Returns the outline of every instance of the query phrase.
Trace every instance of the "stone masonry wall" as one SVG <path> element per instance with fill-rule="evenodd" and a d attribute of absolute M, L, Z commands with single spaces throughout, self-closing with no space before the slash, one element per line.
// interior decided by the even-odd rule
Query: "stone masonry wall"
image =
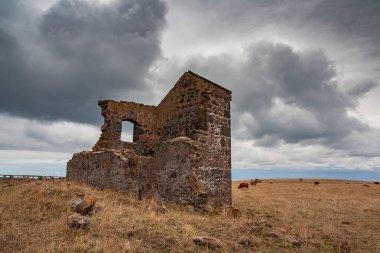
<path fill-rule="evenodd" d="M 111 188 L 125 192 L 137 198 L 150 197 L 158 198 L 167 201 L 193 205 L 197 207 L 231 207 L 231 161 L 230 110 L 231 92 L 220 86 L 190 71 L 184 73 L 172 89 L 157 107 L 129 102 L 117 102 L 110 100 L 99 101 L 104 119 L 101 136 L 91 151 L 87 151 L 76 154 L 68 163 L 67 170 L 67 177 L 78 182 L 84 182 L 102 188 Z M 121 126 L 123 119 L 134 123 L 133 143 L 121 142 Z"/>
<path fill-rule="evenodd" d="M 156 108 L 155 106 L 151 106 L 130 102 L 117 102 L 110 100 L 103 101 L 98 101 L 101 108 L 104 119 L 104 123 L 101 129 L 102 132 L 100 137 L 93 149 L 95 151 L 106 149 L 131 149 L 139 154 L 144 155 L 152 151 L 152 145 L 154 137 L 154 128 Z M 129 121 L 134 124 L 133 135 L 133 143 L 130 143 L 121 141 L 122 121 Z"/>

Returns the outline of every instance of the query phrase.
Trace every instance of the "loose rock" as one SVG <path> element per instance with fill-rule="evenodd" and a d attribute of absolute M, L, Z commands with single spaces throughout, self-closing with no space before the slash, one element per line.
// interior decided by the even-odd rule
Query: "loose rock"
<path fill-rule="evenodd" d="M 76 197 L 71 200 L 69 204 L 72 211 L 76 212 L 80 214 L 84 215 L 88 214 L 91 210 L 95 203 L 95 200 L 87 196 L 82 197 L 84 198 L 78 197 Z"/>
<path fill-rule="evenodd" d="M 274 232 L 269 232 L 264 234 L 266 237 L 279 238 L 280 236 L 278 233 Z"/>
<path fill-rule="evenodd" d="M 94 205 L 95 204 L 95 200 L 89 197 L 85 196 L 82 202 L 76 207 L 76 211 L 81 214 L 84 215 L 88 214 L 91 209 Z"/>
<path fill-rule="evenodd" d="M 76 212 L 76 207 L 81 203 L 83 199 L 79 197 L 74 197 L 76 198 L 72 198 L 69 202 L 70 210 L 74 212 Z"/>
<path fill-rule="evenodd" d="M 300 247 L 303 241 L 300 238 L 296 237 L 291 237 L 287 238 L 287 241 L 291 244 L 292 244 L 293 247 Z"/>
<path fill-rule="evenodd" d="M 254 243 L 252 239 L 251 238 L 251 237 L 244 236 L 242 237 L 238 240 L 238 242 L 239 244 L 247 247 L 253 247 L 254 245 Z"/>
<path fill-rule="evenodd" d="M 67 220 L 68 226 L 71 228 L 81 228 L 83 229 L 88 228 L 89 224 L 90 224 L 89 219 L 85 216 L 82 215 L 78 213 L 73 213 L 75 214 L 70 215 Z"/>
<path fill-rule="evenodd" d="M 215 238 L 206 236 L 197 236 L 193 238 L 193 242 L 198 245 L 207 247 L 210 249 L 214 249 L 223 247 L 221 241 Z"/>

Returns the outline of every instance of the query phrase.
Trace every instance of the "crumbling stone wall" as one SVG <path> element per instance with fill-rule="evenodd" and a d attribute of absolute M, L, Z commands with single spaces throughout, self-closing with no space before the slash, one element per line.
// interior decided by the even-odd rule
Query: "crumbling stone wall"
<path fill-rule="evenodd" d="M 154 136 L 154 130 L 156 107 L 130 102 L 120 101 L 122 102 L 117 102 L 110 100 L 105 100 L 98 103 L 101 108 L 102 114 L 104 118 L 104 123 L 101 129 L 102 133 L 98 141 L 93 148 L 94 151 L 105 149 L 116 149 L 120 150 L 125 149 L 131 149 L 139 154 L 144 155 L 152 151 L 151 148 Z M 129 121 L 134 124 L 133 135 L 133 143 L 125 142 L 121 141 L 122 121 Z"/>
<path fill-rule="evenodd" d="M 231 92 L 224 88 L 190 71 L 183 74 L 176 84 L 157 107 L 129 102 L 118 102 L 107 100 L 99 102 L 104 120 L 101 136 L 91 151 L 87 151 L 76 154 L 68 163 L 67 170 L 67 178 L 81 182 L 85 182 L 101 188 L 107 187 L 123 191 L 138 198 L 147 197 L 153 197 L 172 202 L 191 204 L 198 207 L 227 207 L 231 205 L 231 161 L 230 110 Z M 121 126 L 123 119 L 134 123 L 133 143 L 124 142 L 120 140 L 121 134 Z"/>

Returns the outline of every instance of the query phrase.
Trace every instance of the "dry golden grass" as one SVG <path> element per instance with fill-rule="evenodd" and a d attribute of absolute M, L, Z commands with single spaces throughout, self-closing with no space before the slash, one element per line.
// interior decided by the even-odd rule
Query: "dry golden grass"
<path fill-rule="evenodd" d="M 195 245 L 192 241 L 193 236 L 202 235 L 216 237 L 222 241 L 224 248 L 214 251 L 225 252 L 380 252 L 380 186 L 368 183 L 370 187 L 364 187 L 362 182 L 325 180 L 320 180 L 320 186 L 314 186 L 313 180 L 279 180 L 269 180 L 248 189 L 237 190 L 237 182 L 233 184 L 233 206 L 241 210 L 241 216 L 234 218 L 224 214 L 208 213 L 181 206 L 167 205 L 167 213 L 156 213 L 155 208 L 158 204 L 152 200 L 139 201 L 128 197 L 121 193 L 106 190 L 102 191 L 65 181 L 42 181 L 5 183 L 0 181 L 0 252 L 209 252 L 212 251 Z M 70 229 L 65 222 L 70 213 L 68 201 L 79 192 L 94 197 L 101 210 L 91 216 L 91 224 L 88 230 Z"/>

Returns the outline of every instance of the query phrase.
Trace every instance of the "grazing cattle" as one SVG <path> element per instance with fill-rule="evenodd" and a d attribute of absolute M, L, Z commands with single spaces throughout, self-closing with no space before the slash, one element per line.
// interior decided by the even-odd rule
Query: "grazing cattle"
<path fill-rule="evenodd" d="M 303 181 L 302 177 L 301 179 L 300 177 L 299 181 Z"/>
<path fill-rule="evenodd" d="M 245 182 L 243 182 L 239 184 L 238 189 L 248 188 L 247 189 L 249 188 L 249 184 Z"/>
<path fill-rule="evenodd" d="M 349 182 L 345 182 L 345 184 L 351 184 Z"/>
<path fill-rule="evenodd" d="M 380 182 L 376 181 L 373 183 L 379 185 L 379 183 Z"/>
<path fill-rule="evenodd" d="M 363 184 L 363 187 L 368 187 L 369 189 L 369 185 L 367 184 Z"/>
<path fill-rule="evenodd" d="M 270 185 L 271 184 L 274 182 L 270 181 Z"/>
<path fill-rule="evenodd" d="M 255 181 L 250 181 L 250 185 L 252 186 L 256 186 L 257 182 Z"/>
<path fill-rule="evenodd" d="M 320 184 L 320 182 L 319 181 L 315 181 L 314 184 L 316 186 Z"/>

